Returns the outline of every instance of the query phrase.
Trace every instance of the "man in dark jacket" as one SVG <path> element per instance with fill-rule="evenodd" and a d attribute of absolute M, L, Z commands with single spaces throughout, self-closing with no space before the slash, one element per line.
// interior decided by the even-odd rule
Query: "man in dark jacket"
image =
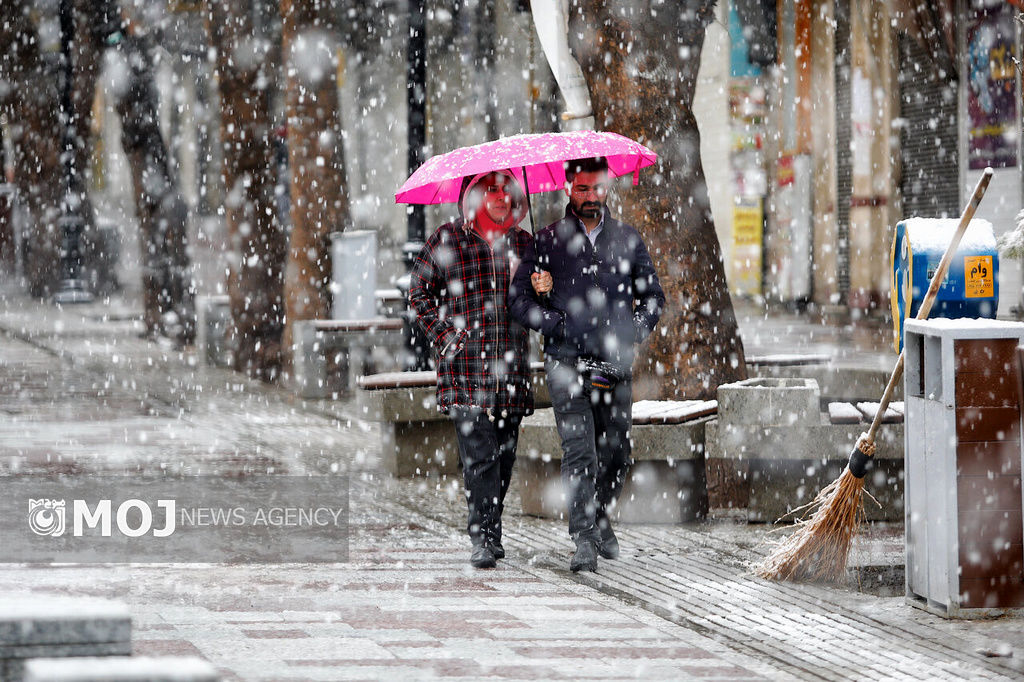
<path fill-rule="evenodd" d="M 538 233 L 510 287 L 510 309 L 515 320 L 544 334 L 547 380 L 563 449 L 562 474 L 569 503 L 569 532 L 578 547 L 570 564 L 571 571 L 596 570 L 598 554 L 611 560 L 618 556 L 619 546 L 608 519 L 608 509 L 620 494 L 631 460 L 630 439 L 632 395 L 631 370 L 636 345 L 646 339 L 658 322 L 665 299 L 649 254 L 637 230 L 612 218 L 605 205 L 610 179 L 605 158 L 571 161 L 566 167 L 569 203 L 564 218 Z"/>
<path fill-rule="evenodd" d="M 417 257 L 411 274 L 409 302 L 437 355 L 437 404 L 455 423 L 469 510 L 468 529 L 473 547 L 470 561 L 475 567 L 490 568 L 505 554 L 501 541 L 501 516 L 515 458 L 520 420 L 533 409 L 529 367 L 527 331 L 508 317 L 507 296 L 510 279 L 533 238 L 517 226 L 526 214 L 525 196 L 513 176 L 508 172 L 484 173 L 466 181 L 459 204 L 464 218 L 441 226 L 430 236 Z"/>

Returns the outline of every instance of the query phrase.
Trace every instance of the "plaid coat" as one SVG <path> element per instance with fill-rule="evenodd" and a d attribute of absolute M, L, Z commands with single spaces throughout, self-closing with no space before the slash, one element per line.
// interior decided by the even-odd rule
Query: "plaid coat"
<path fill-rule="evenodd" d="M 437 402 L 439 410 L 446 412 L 453 406 L 472 406 L 529 415 L 533 410 L 528 351 L 528 331 L 510 318 L 507 306 L 510 269 L 521 260 L 533 238 L 521 228 L 511 227 L 506 235 L 495 242 L 494 249 L 475 231 L 464 229 L 462 219 L 440 226 L 428 239 L 418 255 L 411 274 L 409 300 L 419 323 L 435 351 L 437 364 Z"/>

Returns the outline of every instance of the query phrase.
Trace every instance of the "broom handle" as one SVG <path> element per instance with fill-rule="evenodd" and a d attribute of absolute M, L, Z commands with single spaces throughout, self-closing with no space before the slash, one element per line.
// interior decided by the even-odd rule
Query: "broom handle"
<path fill-rule="evenodd" d="M 986 168 L 976 186 L 969 203 L 962 213 L 958 227 L 937 268 L 930 281 L 930 285 L 915 319 L 926 319 L 928 316 L 957 249 L 992 178 L 993 172 L 991 168 Z M 896 386 L 902 376 L 904 368 L 904 352 L 901 351 L 867 435 L 869 441 L 873 443 L 884 414 L 890 402 Z"/>

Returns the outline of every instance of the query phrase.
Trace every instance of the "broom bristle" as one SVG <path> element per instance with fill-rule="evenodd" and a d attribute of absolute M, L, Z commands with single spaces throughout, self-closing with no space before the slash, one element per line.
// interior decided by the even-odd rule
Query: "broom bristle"
<path fill-rule="evenodd" d="M 797 523 L 797 529 L 777 546 L 774 552 L 755 568 L 755 573 L 762 578 L 777 580 L 820 581 L 836 582 L 845 576 L 848 556 L 851 544 L 863 519 L 864 511 L 863 490 L 864 480 L 853 475 L 847 467 L 840 477 L 823 489 L 808 507 L 817 509 L 810 517 Z"/>

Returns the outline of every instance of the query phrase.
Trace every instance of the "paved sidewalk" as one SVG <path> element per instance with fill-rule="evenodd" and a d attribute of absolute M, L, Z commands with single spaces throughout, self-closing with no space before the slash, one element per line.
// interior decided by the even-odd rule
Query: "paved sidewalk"
<path fill-rule="evenodd" d="M 88 306 L 58 310 L 0 290 L 0 474 L 124 472 L 347 474 L 350 480 L 352 537 L 350 561 L 342 564 L 222 565 L 0 566 L 0 591 L 106 596 L 126 600 L 133 614 L 135 651 L 140 654 L 197 653 L 217 665 L 229 680 L 306 680 L 438 678 L 567 679 L 1024 679 L 1024 630 L 1018 617 L 978 622 L 948 622 L 907 606 L 902 598 L 814 586 L 770 583 L 750 576 L 749 565 L 766 551 L 766 528 L 720 520 L 682 526 L 622 526 L 623 558 L 601 562 L 598 574 L 577 576 L 566 570 L 571 546 L 562 523 L 522 516 L 515 487 L 506 514 L 507 558 L 493 571 L 470 570 L 459 481 L 448 479 L 395 480 L 379 472 L 379 430 L 355 419 L 351 404 L 304 403 L 286 392 L 197 364 L 194 353 L 169 350 L 139 339 L 129 306 Z M 879 564 L 900 553 L 899 528 L 880 532 L 859 547 L 856 563 Z M 762 325 L 774 344 L 788 333 L 809 338 L 797 319 Z M 827 327 L 821 331 L 823 348 L 846 332 Z M 879 356 L 865 343 L 865 357 Z"/>
<path fill-rule="evenodd" d="M 738 326 L 747 356 L 785 354 L 826 355 L 834 367 L 875 369 L 891 372 L 898 356 L 893 346 L 893 332 L 890 319 L 883 313 L 875 313 L 867 317 L 829 316 L 816 312 L 796 312 L 777 306 L 766 309 L 746 299 L 735 299 L 734 303 Z"/>

